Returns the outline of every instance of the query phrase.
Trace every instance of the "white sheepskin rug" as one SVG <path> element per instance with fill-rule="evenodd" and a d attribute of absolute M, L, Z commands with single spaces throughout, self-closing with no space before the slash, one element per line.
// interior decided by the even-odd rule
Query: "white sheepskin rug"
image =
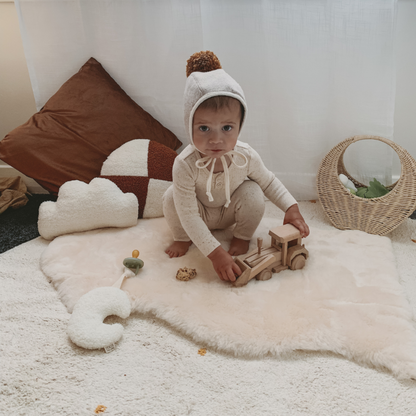
<path fill-rule="evenodd" d="M 123 229 L 109 228 L 57 237 L 45 250 L 41 259 L 41 268 L 54 284 L 62 301 L 70 312 L 80 297 L 92 289 L 102 286 L 110 286 L 123 274 L 123 259 L 131 256 L 133 249 L 138 249 L 144 266 L 135 277 L 126 280 L 122 288 L 129 294 L 134 312 L 150 312 L 168 322 L 178 330 L 191 336 L 196 342 L 241 356 L 261 357 L 266 355 L 281 356 L 288 352 L 296 350 L 332 351 L 363 364 L 384 367 L 400 378 L 416 378 L 416 331 L 410 307 L 400 285 L 390 239 L 361 232 L 311 228 L 311 235 L 303 241 L 310 254 L 304 269 L 297 271 L 287 270 L 273 276 L 269 281 L 250 281 L 246 287 L 235 288 L 229 283 L 220 281 L 208 260 L 193 245 L 184 257 L 171 259 L 163 251 L 171 241 L 171 234 L 164 218 L 142 220 L 134 227 Z M 254 249 L 256 237 L 262 237 L 264 245 L 269 244 L 268 230 L 280 224 L 276 219 L 264 218 L 253 239 L 250 249 Z M 176 280 L 176 270 L 185 267 L 195 268 L 198 275 L 193 279 L 186 282 Z M 231 230 L 213 232 L 226 249 L 231 238 Z"/>

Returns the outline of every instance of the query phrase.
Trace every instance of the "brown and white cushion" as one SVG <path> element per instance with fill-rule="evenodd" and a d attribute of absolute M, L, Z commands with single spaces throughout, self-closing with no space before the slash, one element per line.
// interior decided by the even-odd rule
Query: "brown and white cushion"
<path fill-rule="evenodd" d="M 101 171 L 101 177 L 109 179 L 115 183 L 124 193 L 129 192 L 135 194 L 139 202 L 139 218 L 153 218 L 163 216 L 162 199 L 163 195 L 166 190 L 172 183 L 172 169 L 174 161 L 177 155 L 175 151 L 162 144 L 151 140 L 142 139 L 138 139 L 127 142 L 111 153 L 103 164 Z"/>

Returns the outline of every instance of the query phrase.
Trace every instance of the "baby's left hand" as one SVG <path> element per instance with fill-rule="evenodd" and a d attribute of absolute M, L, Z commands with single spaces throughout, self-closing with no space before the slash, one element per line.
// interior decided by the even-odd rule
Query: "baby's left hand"
<path fill-rule="evenodd" d="M 308 236 L 310 232 L 309 228 L 301 214 L 299 210 L 298 204 L 294 204 L 286 211 L 283 224 L 287 224 L 289 223 L 298 228 L 303 238 L 307 237 Z"/>

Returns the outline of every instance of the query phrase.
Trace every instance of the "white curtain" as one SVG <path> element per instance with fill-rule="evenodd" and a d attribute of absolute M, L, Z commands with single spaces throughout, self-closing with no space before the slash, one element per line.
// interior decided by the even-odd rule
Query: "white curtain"
<path fill-rule="evenodd" d="M 316 199 L 315 179 L 319 163 L 327 152 L 340 141 L 356 134 L 371 134 L 393 139 L 395 84 L 394 60 L 395 0 L 41 0 L 16 0 L 25 52 L 37 107 L 41 108 L 51 95 L 92 56 L 98 60 L 129 96 L 177 135 L 184 143 L 188 143 L 183 122 L 182 102 L 186 61 L 193 52 L 211 49 L 219 58 L 224 69 L 240 83 L 245 92 L 249 109 L 248 119 L 241 137 L 259 152 L 268 168 L 274 172 L 297 199 Z M 347 167 L 359 179 L 377 177 L 390 184 L 393 155 L 388 146 L 381 143 L 374 148 L 350 146 L 346 160 Z"/>

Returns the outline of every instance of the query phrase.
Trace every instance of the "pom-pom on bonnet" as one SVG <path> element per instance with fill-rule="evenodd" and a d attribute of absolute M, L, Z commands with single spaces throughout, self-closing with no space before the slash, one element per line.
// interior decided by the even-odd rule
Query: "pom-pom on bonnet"
<path fill-rule="evenodd" d="M 190 74 L 194 72 L 207 72 L 222 68 L 219 60 L 213 52 L 209 51 L 202 51 L 193 54 L 187 61 L 186 71 L 186 75 L 188 78 Z"/>

